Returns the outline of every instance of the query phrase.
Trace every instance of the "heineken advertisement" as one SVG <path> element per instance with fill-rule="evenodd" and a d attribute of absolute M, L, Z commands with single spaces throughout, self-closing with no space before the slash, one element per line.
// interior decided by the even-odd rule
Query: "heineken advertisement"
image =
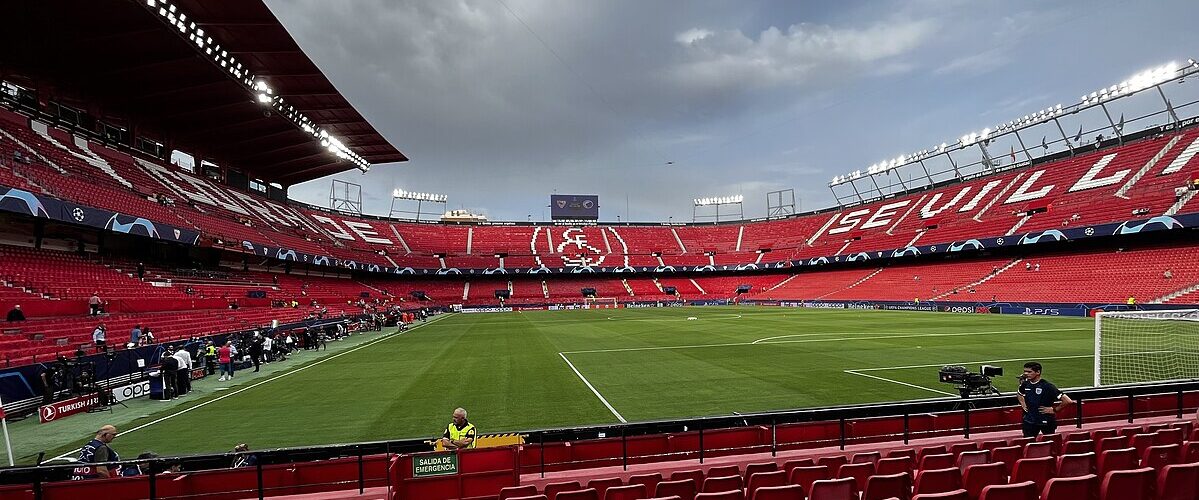
<path fill-rule="evenodd" d="M 417 478 L 446 475 L 458 474 L 458 457 L 456 453 L 452 452 L 445 452 L 443 453 L 417 455 L 413 456 L 413 477 Z"/>

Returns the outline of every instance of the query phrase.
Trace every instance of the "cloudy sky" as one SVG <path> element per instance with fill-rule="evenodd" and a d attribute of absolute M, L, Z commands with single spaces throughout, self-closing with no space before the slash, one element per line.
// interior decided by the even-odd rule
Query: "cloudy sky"
<path fill-rule="evenodd" d="M 363 184 L 365 212 L 387 214 L 392 187 L 448 194 L 451 208 L 468 208 L 497 220 L 546 220 L 549 193 L 600 195 L 602 220 L 690 221 L 693 197 L 743 193 L 746 217 L 765 216 L 767 191 L 793 188 L 804 211 L 835 204 L 827 185 L 831 177 L 934 144 L 1059 103 L 1073 104 L 1081 93 L 1118 82 L 1145 68 L 1199 55 L 1193 32 L 1199 6 L 1194 0 L 1053 2 L 1011 1 L 843 1 L 575 0 L 266 0 L 269 6 L 317 65 L 377 129 L 412 160 L 408 163 L 376 165 L 368 174 L 344 173 L 333 177 Z M 291 188 L 292 198 L 327 207 L 331 176 Z"/>

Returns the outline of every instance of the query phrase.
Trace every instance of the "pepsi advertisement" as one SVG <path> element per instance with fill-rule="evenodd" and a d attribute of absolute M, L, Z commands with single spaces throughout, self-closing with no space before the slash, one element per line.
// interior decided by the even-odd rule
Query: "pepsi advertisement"
<path fill-rule="evenodd" d="M 550 197 L 551 220 L 599 220 L 599 204 L 597 195 L 554 195 Z"/>

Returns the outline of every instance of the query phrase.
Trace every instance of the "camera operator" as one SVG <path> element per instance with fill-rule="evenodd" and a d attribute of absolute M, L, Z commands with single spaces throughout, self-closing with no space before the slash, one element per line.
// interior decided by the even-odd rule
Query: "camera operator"
<path fill-rule="evenodd" d="M 1037 362 L 1028 362 L 1024 366 L 1017 395 L 1018 400 L 1023 410 L 1022 428 L 1024 437 L 1034 437 L 1042 433 L 1049 435 L 1055 433 L 1057 425 L 1056 414 L 1074 402 L 1053 384 L 1042 378 L 1042 365 Z"/>

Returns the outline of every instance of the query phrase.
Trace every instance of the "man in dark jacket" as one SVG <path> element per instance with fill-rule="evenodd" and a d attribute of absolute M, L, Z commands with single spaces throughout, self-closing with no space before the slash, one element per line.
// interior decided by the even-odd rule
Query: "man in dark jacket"
<path fill-rule="evenodd" d="M 14 305 L 12 310 L 8 311 L 6 319 L 9 322 L 15 322 L 26 321 L 26 318 L 22 310 L 20 305 Z"/>

